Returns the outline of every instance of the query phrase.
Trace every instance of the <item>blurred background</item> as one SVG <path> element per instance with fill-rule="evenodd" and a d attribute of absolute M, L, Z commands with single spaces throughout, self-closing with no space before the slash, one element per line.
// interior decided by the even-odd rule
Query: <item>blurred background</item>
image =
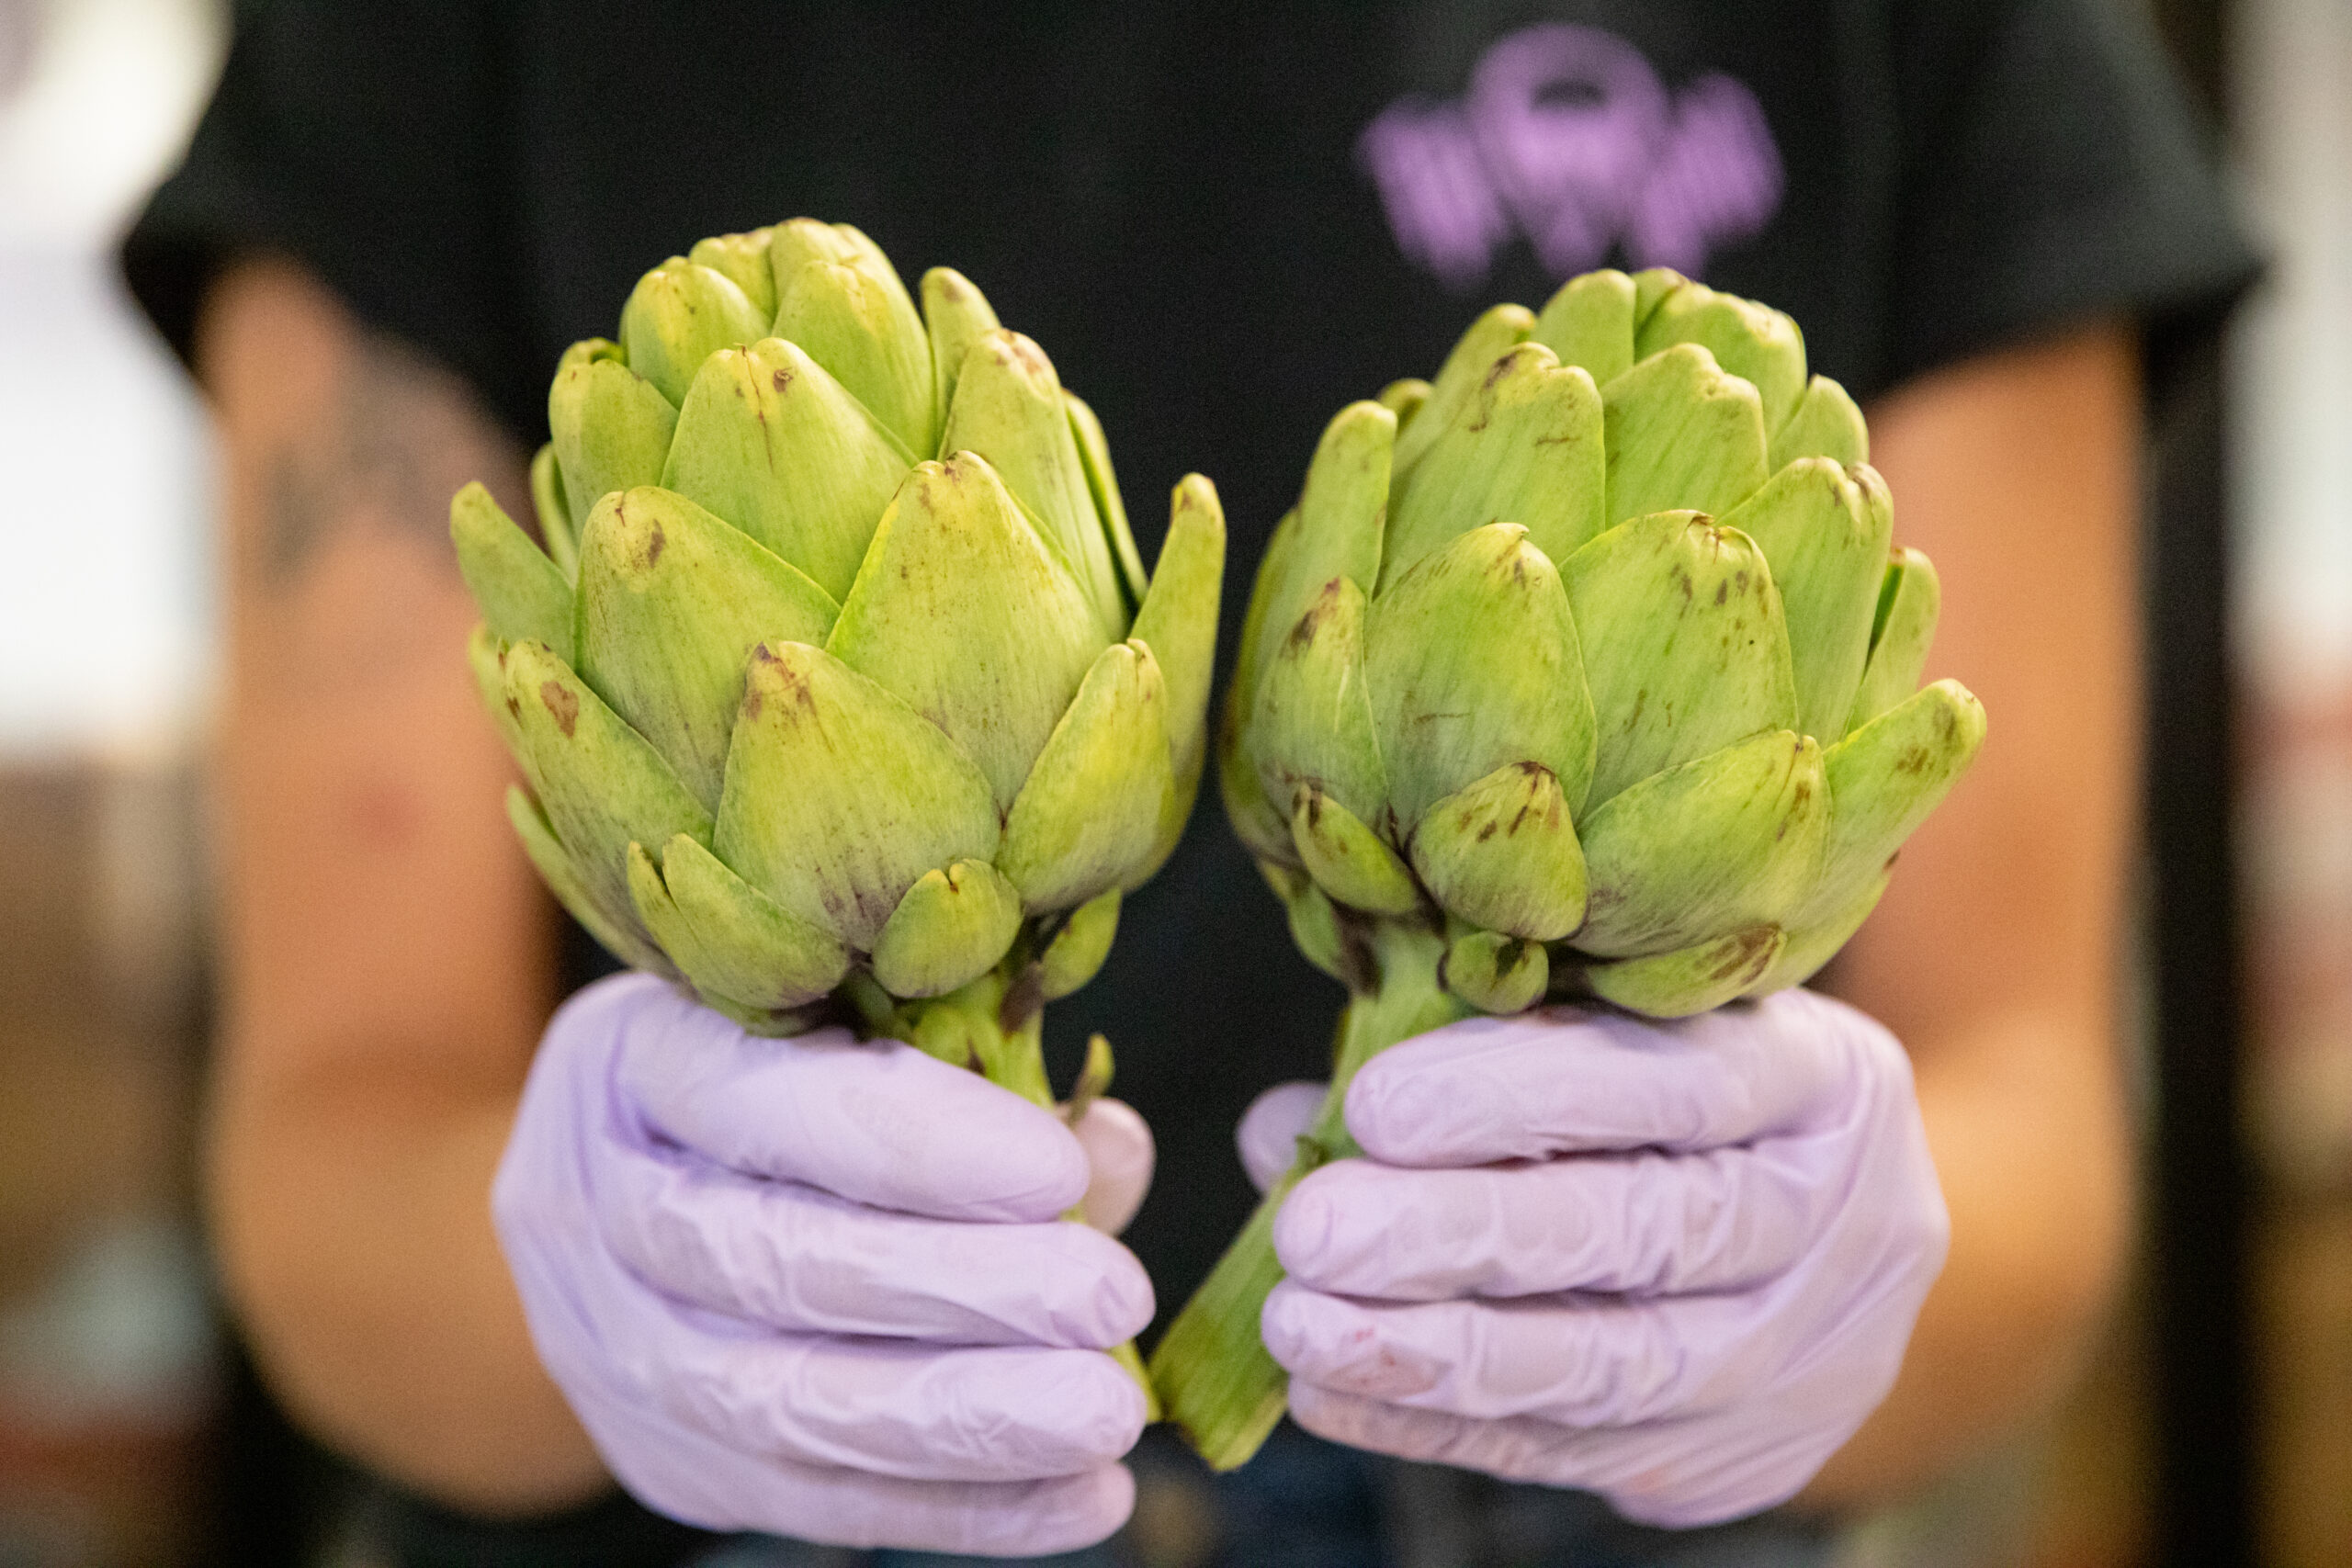
<path fill-rule="evenodd" d="M 195 1210 L 192 1159 L 205 1032 L 204 754 L 220 630 L 209 568 L 211 466 L 202 404 L 117 283 L 111 247 L 188 133 L 224 52 L 227 14 L 210 0 L 0 0 L 0 467 L 13 487 L 0 588 L 0 1568 L 331 1561 L 290 1506 L 289 1475 L 332 1476 L 332 1464 L 267 1421 L 210 1298 Z M 2068 1404 L 2027 1440 L 1856 1540 L 1852 1563 L 2109 1567 L 2236 1560 L 2301 1568 L 2352 1564 L 2352 6 L 2344 0 L 2159 0 L 2157 19 L 2217 129 L 2272 268 L 2219 349 L 2160 367 L 2186 415 L 2152 445 L 2151 494 L 2166 506 L 2225 518 L 2233 733 L 2171 737 L 2233 757 L 2230 795 L 2207 801 L 2234 830 L 2236 877 L 2196 891 L 2242 961 L 2215 968 L 2226 993 L 2188 1015 L 2167 1002 L 2166 933 L 2199 928 L 2154 907 L 2143 958 L 2151 1235 L 2136 1288 Z M 2158 746 L 2149 787 L 2154 819 L 2197 834 L 2191 778 Z"/>

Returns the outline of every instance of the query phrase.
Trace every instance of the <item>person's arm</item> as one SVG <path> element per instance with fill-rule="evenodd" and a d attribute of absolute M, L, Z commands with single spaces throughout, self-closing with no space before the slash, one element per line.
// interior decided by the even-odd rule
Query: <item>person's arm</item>
<path fill-rule="evenodd" d="M 290 265 L 245 263 L 215 286 L 199 335 L 198 363 L 217 412 L 225 457 L 229 678 L 220 762 L 224 1016 L 207 1136 L 207 1191 L 228 1289 L 269 1382 L 302 1423 L 374 1470 L 462 1508 L 515 1515 L 582 1502 L 609 1483 L 594 1450 L 535 1356 L 490 1220 L 490 1182 L 554 990 L 551 913 L 498 807 L 510 768 L 470 684 L 462 649 L 475 617 L 447 535 L 448 497 L 468 479 L 486 478 L 514 514 L 527 516 L 522 460 L 456 380 L 364 328 L 328 292 Z"/>
<path fill-rule="evenodd" d="M 1990 721 L 1986 742 L 1971 773 L 1904 851 L 1888 895 L 1834 970 L 1835 991 L 1885 1023 L 1910 1048 L 1925 1121 L 1952 1222 L 1950 1260 L 1924 1307 L 1894 1393 L 1809 1487 L 1806 1501 L 1835 1506 L 1889 1496 L 1980 1447 L 2056 1396 L 2108 1305 L 2129 1237 L 2132 1158 L 2124 1102 L 2119 978 L 2140 765 L 2135 483 L 2141 414 L 2135 352 L 2128 331 L 2109 323 L 1930 375 L 1871 411 L 1871 456 L 1895 496 L 1897 538 L 1930 555 L 1943 583 L 1943 611 L 1928 676 L 1958 675 L 1984 700 Z"/>

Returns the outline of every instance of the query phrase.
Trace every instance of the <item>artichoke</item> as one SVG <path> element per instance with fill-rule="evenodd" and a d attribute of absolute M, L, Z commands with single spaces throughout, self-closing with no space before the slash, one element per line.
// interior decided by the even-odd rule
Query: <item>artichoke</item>
<path fill-rule="evenodd" d="M 923 276 L 920 311 L 886 256 L 856 229 L 804 220 L 705 241 L 643 275 L 620 314 L 618 342 L 588 340 L 564 353 L 548 397 L 551 440 L 531 467 L 541 547 L 476 483 L 452 502 L 458 563 L 485 618 L 470 647 L 480 690 L 529 785 L 509 790 L 508 811 L 526 852 L 566 908 L 622 960 L 680 983 L 751 1031 L 783 1035 L 831 1018 L 900 1039 L 1050 1104 L 1038 1039 L 1041 1004 L 1087 982 L 1108 952 L 1122 895 L 1152 874 L 1174 846 L 1199 780 L 1225 539 L 1216 491 L 1197 474 L 1180 482 L 1157 572 L 1145 578 L 1098 423 L 1033 341 L 1002 328 L 978 288 L 944 267 Z M 1082 1095 L 1101 1088 L 1107 1056 L 1096 1049 Z"/>
<path fill-rule="evenodd" d="M 1349 987 L 1330 1095 L 1300 1157 L 1163 1340 L 1151 1366 L 1164 1404 L 1214 1465 L 1246 1461 L 1283 1410 L 1283 1379 L 1257 1339 L 1260 1304 L 1281 1274 L 1270 1243 L 1272 1215 L 1293 1182 L 1318 1162 L 1354 1154 L 1340 1111 L 1350 1077 L 1378 1049 L 1472 1012 L 1514 1013 L 1547 997 L 1592 998 L 1657 1017 L 1683 1016 L 1806 980 L 1853 934 L 1882 896 L 1896 850 L 1956 781 L 1983 739 L 1983 709 L 1955 681 L 1917 687 L 1939 607 L 1937 578 L 1924 555 L 1892 546 L 1892 507 L 1858 409 L 1838 383 L 1808 373 L 1800 332 L 1787 315 L 1661 270 L 1572 278 L 1538 314 L 1502 304 L 1475 321 L 1431 383 L 1407 380 L 1340 412 L 1320 438 L 1296 509 L 1279 524 L 1261 562 L 1219 729 L 1219 778 L 1229 818 L 1281 898 L 1301 951 Z"/>

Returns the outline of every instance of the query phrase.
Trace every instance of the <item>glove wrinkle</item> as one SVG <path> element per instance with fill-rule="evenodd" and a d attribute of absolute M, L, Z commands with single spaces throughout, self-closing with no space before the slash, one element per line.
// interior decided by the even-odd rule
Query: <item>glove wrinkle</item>
<path fill-rule="evenodd" d="M 1794 990 L 1672 1024 L 1566 1010 L 1453 1024 L 1391 1048 L 1358 1072 L 1344 1110 L 1365 1155 L 1309 1173 L 1276 1213 L 1272 1241 L 1288 1277 L 1267 1297 L 1261 1325 L 1269 1352 L 1291 1373 L 1291 1409 L 1302 1426 L 1339 1442 L 1521 1481 L 1597 1491 L 1632 1519 L 1676 1528 L 1715 1523 L 1772 1506 L 1795 1495 L 1893 1386 L 1916 1315 L 1946 1256 L 1949 1226 L 1901 1043 L 1866 1017 L 1824 997 Z M 1245 1146 L 1272 1144 L 1300 1117 L 1295 1093 L 1252 1107 Z"/>
<path fill-rule="evenodd" d="M 492 1213 L 538 1354 L 621 1484 L 656 1511 L 712 1529 L 758 1529 L 843 1545 L 1027 1556 L 1077 1550 L 1111 1534 L 1133 1506 L 1133 1479 L 1119 1461 L 1144 1426 L 1142 1392 L 1102 1348 L 1133 1336 L 1153 1311 L 1148 1277 L 1115 1240 L 1057 1218 L 1089 1185 L 1080 1141 L 1040 1107 L 900 1045 L 755 1040 L 647 976 L 600 982 L 560 1010 L 536 1058 L 492 1192 Z M 1149 1171 L 1148 1135 L 1138 1121 L 1117 1133 L 1128 1169 L 1107 1196 L 1130 1209 Z"/>

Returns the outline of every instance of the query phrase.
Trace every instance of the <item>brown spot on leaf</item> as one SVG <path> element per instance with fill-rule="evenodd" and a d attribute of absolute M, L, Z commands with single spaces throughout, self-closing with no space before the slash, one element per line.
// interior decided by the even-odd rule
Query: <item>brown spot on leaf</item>
<path fill-rule="evenodd" d="M 1717 981 L 1729 979 L 1749 969 L 1758 967 L 1758 959 L 1769 946 L 1776 930 L 1769 925 L 1753 928 L 1740 933 L 1727 953 L 1707 974 L 1707 978 Z"/>
<path fill-rule="evenodd" d="M 1727 604 L 1730 584 L 1725 581 L 1719 582 L 1717 591 L 1713 603 L 1719 606 Z"/>
<path fill-rule="evenodd" d="M 785 368 L 776 368 L 772 375 L 772 382 L 775 389 L 779 393 L 786 392 L 794 379 L 792 372 Z"/>
<path fill-rule="evenodd" d="M 660 525 L 656 524 L 652 528 L 648 540 L 646 555 L 646 565 L 649 570 L 656 567 L 666 545 L 666 536 Z"/>
<path fill-rule="evenodd" d="M 1293 647 L 1303 649 L 1313 641 L 1323 620 L 1330 615 L 1337 604 L 1341 579 L 1335 577 L 1329 581 L 1295 626 L 1286 640 Z"/>
<path fill-rule="evenodd" d="M 550 679 L 542 682 L 540 693 L 543 705 L 554 719 L 564 737 L 574 738 L 580 705 L 578 694 L 557 681 Z"/>

